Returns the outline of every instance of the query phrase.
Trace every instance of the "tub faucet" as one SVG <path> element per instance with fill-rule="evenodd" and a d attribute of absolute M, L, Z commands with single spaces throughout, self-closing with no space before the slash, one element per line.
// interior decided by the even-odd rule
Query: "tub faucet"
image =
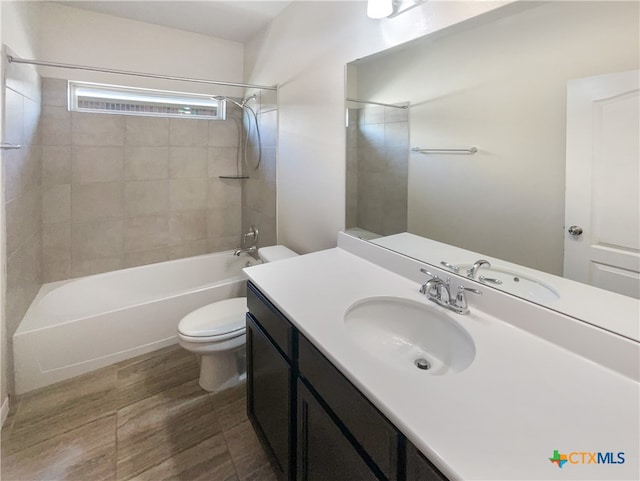
<path fill-rule="evenodd" d="M 257 251 L 257 247 L 255 245 L 245 248 L 239 248 L 234 251 L 234 256 L 239 256 L 243 253 L 253 254 Z"/>
<path fill-rule="evenodd" d="M 482 259 L 481 259 L 477 261 L 476 261 L 471 268 L 467 270 L 467 277 L 474 279 L 477 272 L 482 266 L 487 266 L 487 268 L 490 268 L 491 266 L 490 262 L 486 260 Z"/>

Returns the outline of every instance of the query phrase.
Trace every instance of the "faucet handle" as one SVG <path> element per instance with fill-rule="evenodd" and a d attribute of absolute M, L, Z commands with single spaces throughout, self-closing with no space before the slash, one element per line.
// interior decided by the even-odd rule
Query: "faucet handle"
<path fill-rule="evenodd" d="M 455 303 L 456 312 L 463 314 L 469 314 L 468 303 L 466 297 L 466 292 L 470 292 L 478 295 L 482 295 L 482 291 L 474 288 L 470 288 L 460 285 L 458 288 Z"/>
<path fill-rule="evenodd" d="M 482 295 L 482 291 L 479 290 L 474 288 L 469 288 L 462 285 L 461 284 L 458 288 L 458 292 L 460 293 L 460 292 L 464 293 L 466 291 L 471 292 L 478 295 Z"/>
<path fill-rule="evenodd" d="M 421 272 L 435 279 L 437 279 L 439 278 L 437 274 L 433 274 L 425 269 L 424 268 L 420 268 L 420 272 Z"/>

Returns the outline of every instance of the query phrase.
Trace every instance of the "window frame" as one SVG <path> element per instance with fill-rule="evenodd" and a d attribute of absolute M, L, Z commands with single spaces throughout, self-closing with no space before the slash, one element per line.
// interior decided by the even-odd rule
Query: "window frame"
<path fill-rule="evenodd" d="M 182 92 L 117 85 L 69 80 L 67 84 L 67 107 L 70 112 L 128 115 L 167 118 L 179 118 L 209 120 L 226 120 L 226 102 L 209 94 L 200 94 L 189 92 Z M 150 106 L 159 109 L 174 106 L 183 106 L 184 112 L 170 112 L 99 108 L 91 108 L 78 106 L 79 100 L 84 92 L 86 98 L 94 98 L 97 103 L 102 99 L 106 101 L 112 100 L 125 106 L 128 100 L 134 106 L 146 103 Z M 189 113 L 191 108 L 216 109 L 217 115 L 196 114 Z M 91 97 L 92 90 L 95 95 Z"/>

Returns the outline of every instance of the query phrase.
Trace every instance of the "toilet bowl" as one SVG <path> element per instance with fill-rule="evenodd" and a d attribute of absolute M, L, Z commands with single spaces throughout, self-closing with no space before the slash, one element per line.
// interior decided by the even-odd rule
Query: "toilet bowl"
<path fill-rule="evenodd" d="M 185 316 L 179 323 L 177 331 L 178 341 L 183 348 L 201 356 L 199 385 L 205 390 L 211 392 L 218 392 L 238 384 L 246 376 L 244 359 L 246 338 L 245 318 L 247 310 L 246 297 L 237 297 L 209 304 L 193 311 Z M 297 254 L 284 246 L 270 246 L 258 249 L 258 255 L 263 262 L 272 262 L 296 256 Z"/>

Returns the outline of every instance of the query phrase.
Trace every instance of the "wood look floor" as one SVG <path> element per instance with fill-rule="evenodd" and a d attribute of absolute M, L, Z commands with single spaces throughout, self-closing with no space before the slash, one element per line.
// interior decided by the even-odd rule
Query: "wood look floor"
<path fill-rule="evenodd" d="M 276 481 L 275 476 L 246 416 L 245 384 L 217 394 L 209 394 L 198 386 L 199 367 L 195 355 L 176 346 L 168 348 L 116 364 L 82 376 L 41 389 L 12 400 L 11 409 L 2 431 L 1 456 L 1 477 L 2 481 L 74 480 L 81 481 L 124 480 L 157 481 L 163 480 L 252 481 Z"/>

